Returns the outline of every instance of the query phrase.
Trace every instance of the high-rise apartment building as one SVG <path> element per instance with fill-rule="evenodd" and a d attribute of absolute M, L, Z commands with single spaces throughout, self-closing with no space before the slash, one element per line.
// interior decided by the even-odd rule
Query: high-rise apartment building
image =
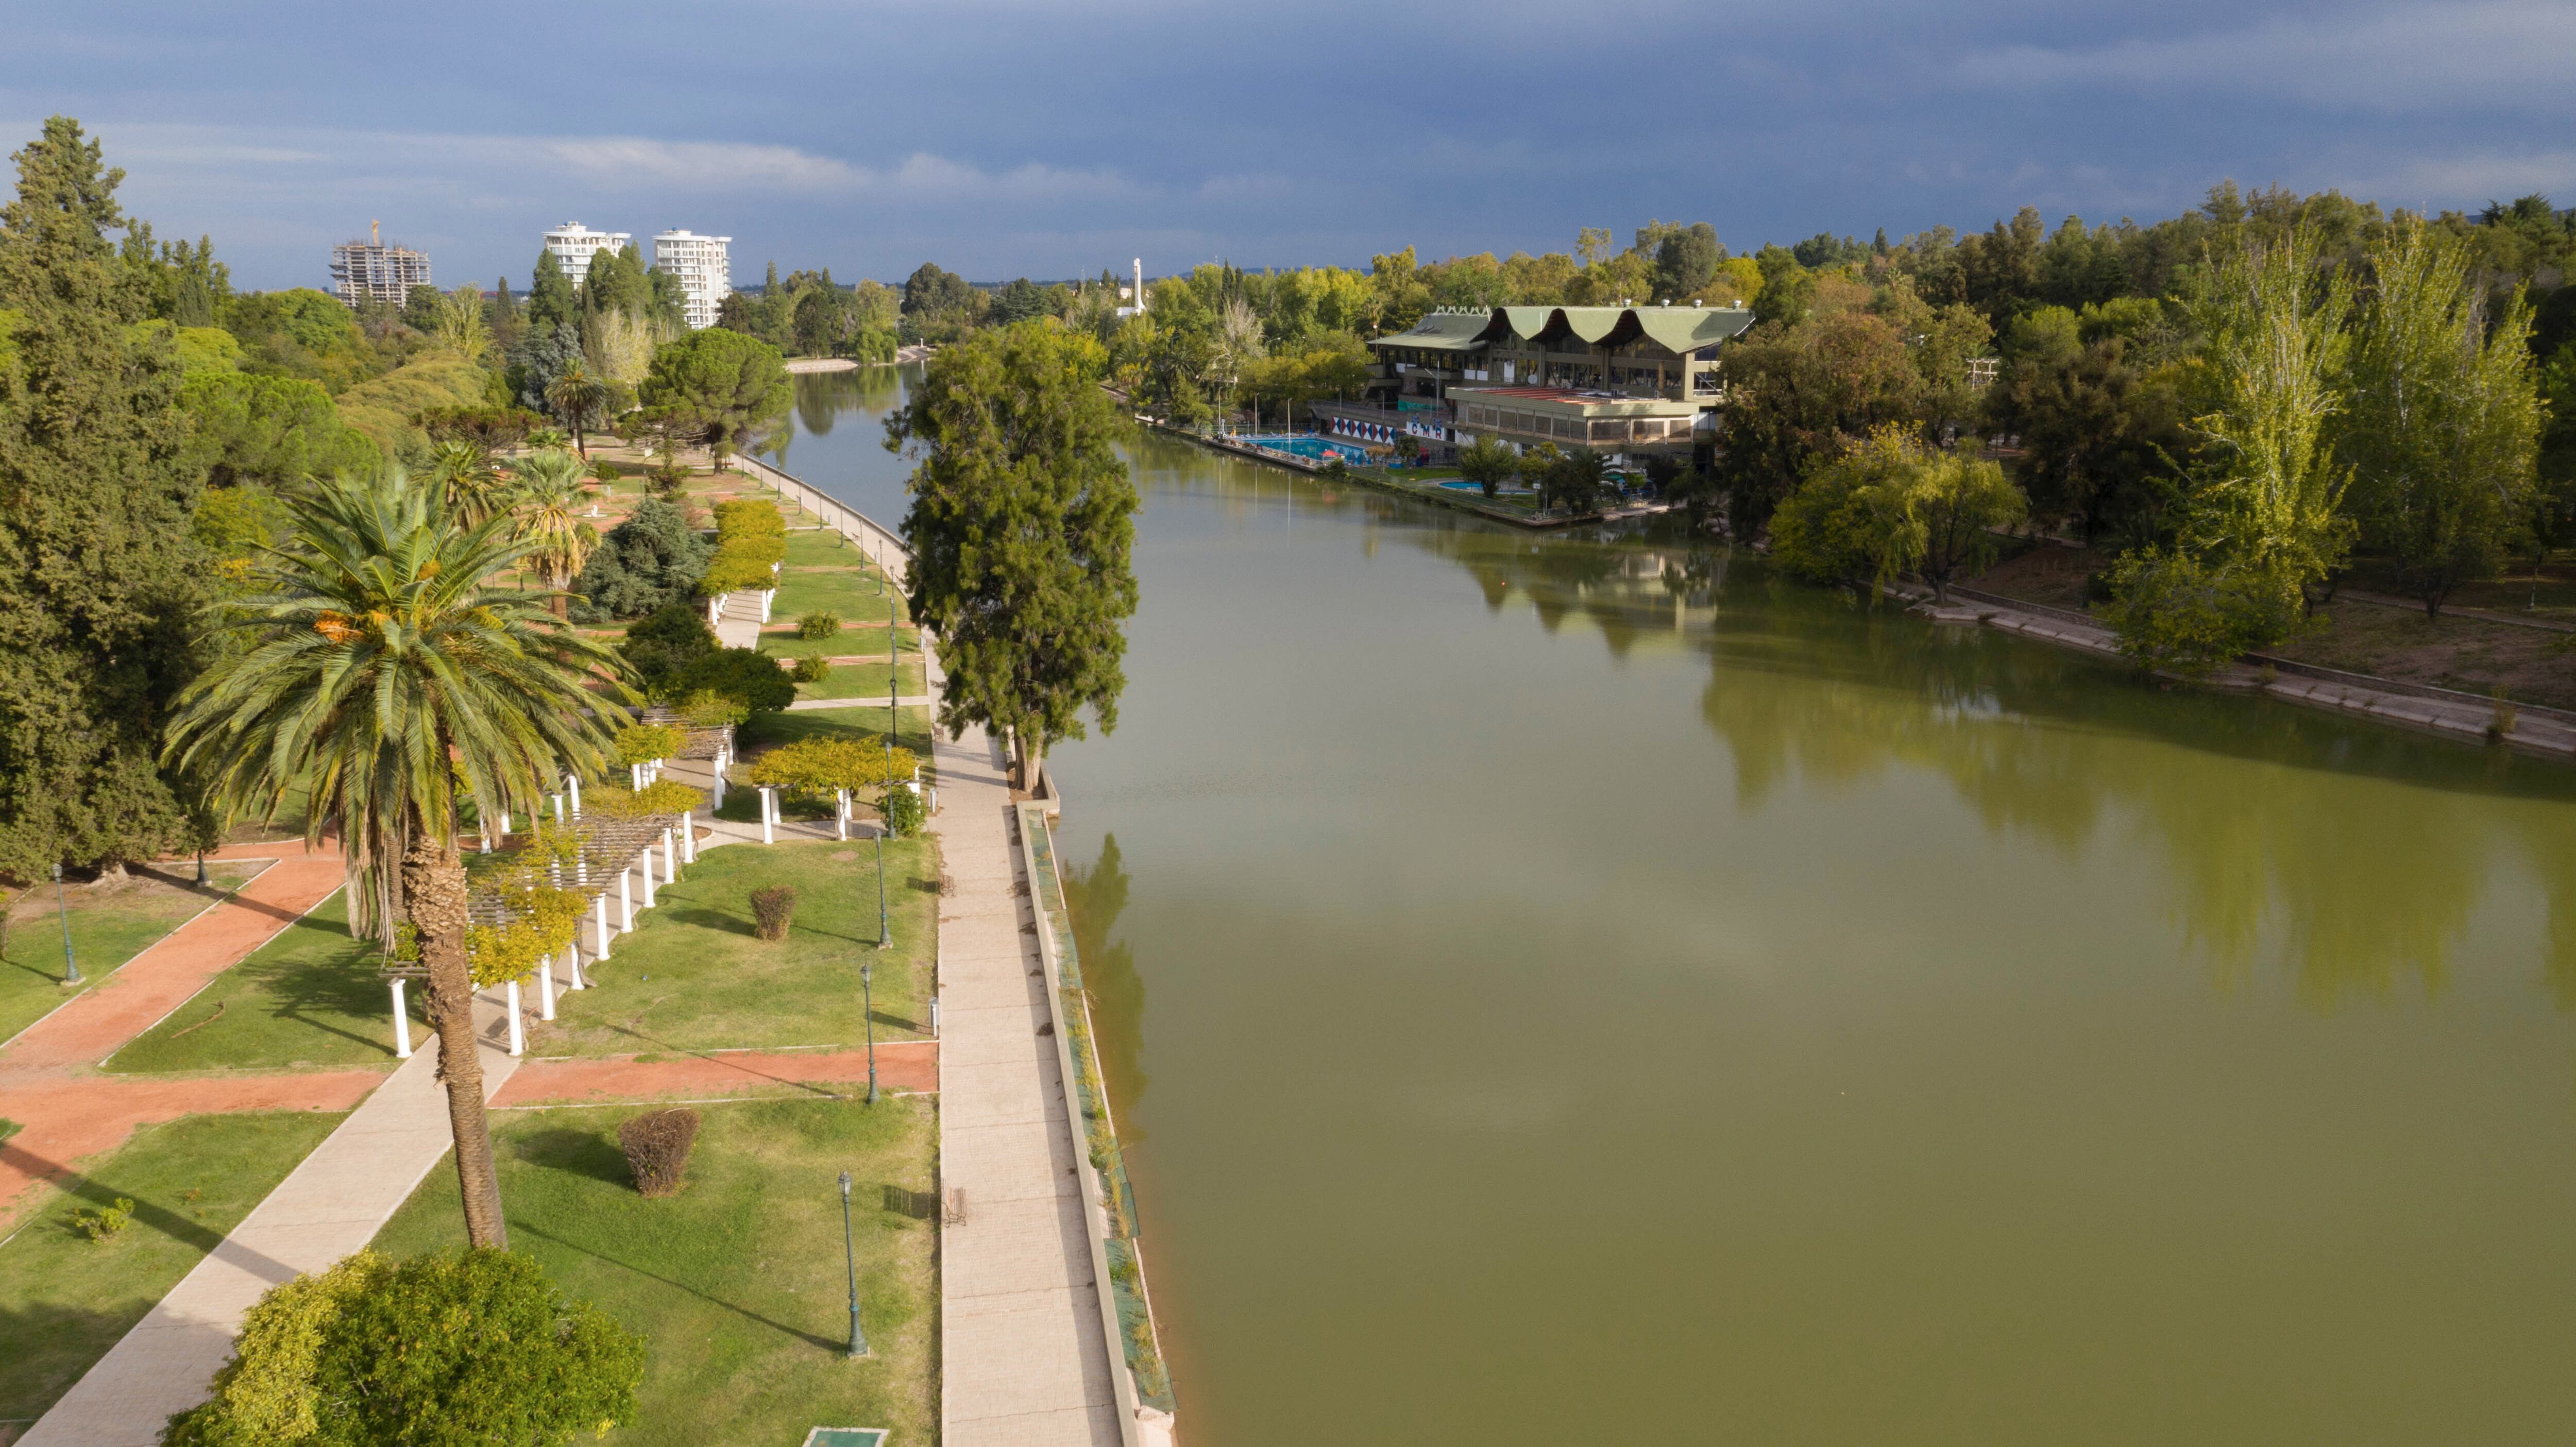
<path fill-rule="evenodd" d="M 333 292 L 346 304 L 354 308 L 364 299 L 403 304 L 414 286 L 431 285 L 431 265 L 425 253 L 397 245 L 383 244 L 378 223 L 371 222 L 369 240 L 341 243 L 332 249 L 330 268 Z"/>
<path fill-rule="evenodd" d="M 633 241 L 630 233 L 611 233 L 594 230 L 576 221 L 569 221 L 545 234 L 544 249 L 555 256 L 564 275 L 576 288 L 583 283 L 593 256 L 603 250 L 613 253 L 621 251 Z"/>
<path fill-rule="evenodd" d="M 677 278 L 685 295 L 684 315 L 688 326 L 695 329 L 714 325 L 723 298 L 731 292 L 728 252 L 730 237 L 702 236 L 683 229 L 663 232 L 654 237 L 653 266 Z"/>

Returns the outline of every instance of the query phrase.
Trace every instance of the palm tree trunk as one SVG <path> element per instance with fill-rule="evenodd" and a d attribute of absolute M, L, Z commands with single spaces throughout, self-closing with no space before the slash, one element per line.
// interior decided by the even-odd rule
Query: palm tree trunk
<path fill-rule="evenodd" d="M 468 898 L 465 871 L 451 841 L 425 830 L 417 834 L 401 865 L 409 918 L 418 931 L 421 956 L 429 975 L 428 1013 L 440 1045 L 439 1079 L 445 1084 L 469 1244 L 507 1249 L 506 1235 L 485 1108 L 483 1080 L 472 1016 L 473 988 L 465 955 Z"/>

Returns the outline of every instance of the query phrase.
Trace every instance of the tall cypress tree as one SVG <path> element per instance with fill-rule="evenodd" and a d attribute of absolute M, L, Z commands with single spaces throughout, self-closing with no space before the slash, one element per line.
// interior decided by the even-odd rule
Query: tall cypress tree
<path fill-rule="evenodd" d="M 125 328 L 149 307 L 148 280 L 122 264 L 106 233 L 128 225 L 113 199 L 124 173 L 101 168 L 101 150 L 71 118 L 57 116 L 17 155 L 18 196 L 0 214 L 0 304 L 21 313 L 14 362 L 0 370 L 0 873 L 36 878 L 58 861 L 110 868 L 180 848 L 199 836 L 180 793 L 159 766 L 159 734 L 170 700 L 197 667 L 195 615 L 207 596 L 188 531 L 199 485 L 181 455 L 180 368 L 161 337 L 130 343 Z"/>
<path fill-rule="evenodd" d="M 563 273 L 559 260 L 551 250 L 542 250 L 534 270 L 526 307 L 528 320 L 532 329 L 547 330 L 560 323 L 580 321 L 579 299 L 571 282 Z"/>

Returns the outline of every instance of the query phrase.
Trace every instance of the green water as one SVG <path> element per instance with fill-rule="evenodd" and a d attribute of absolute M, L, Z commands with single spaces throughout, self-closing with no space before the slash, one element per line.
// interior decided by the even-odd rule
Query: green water
<path fill-rule="evenodd" d="M 1335 1441 L 1830 1444 L 2565 1443 L 2576 1426 L 2576 772 L 2253 700 L 2159 691 L 2110 666 L 2001 636 L 1864 613 L 1724 555 L 1649 542 L 1538 538 L 1148 440 L 1128 687 L 1116 735 L 1062 746 L 1060 857 L 1080 867 L 1081 931 L 1187 1441 L 1207 1447 Z"/>

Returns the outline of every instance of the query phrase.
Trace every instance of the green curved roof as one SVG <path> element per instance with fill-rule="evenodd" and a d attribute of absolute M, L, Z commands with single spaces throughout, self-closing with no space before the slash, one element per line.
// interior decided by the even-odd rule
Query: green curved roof
<path fill-rule="evenodd" d="M 1378 343 L 1451 351 L 1477 351 L 1510 337 L 1529 342 L 1560 333 L 1586 346 L 1621 346 L 1642 336 L 1678 354 L 1731 339 L 1752 323 L 1749 309 L 1684 306 L 1584 307 L 1505 306 L 1486 312 L 1451 311 L 1428 314 L 1408 331 L 1376 339 Z"/>

